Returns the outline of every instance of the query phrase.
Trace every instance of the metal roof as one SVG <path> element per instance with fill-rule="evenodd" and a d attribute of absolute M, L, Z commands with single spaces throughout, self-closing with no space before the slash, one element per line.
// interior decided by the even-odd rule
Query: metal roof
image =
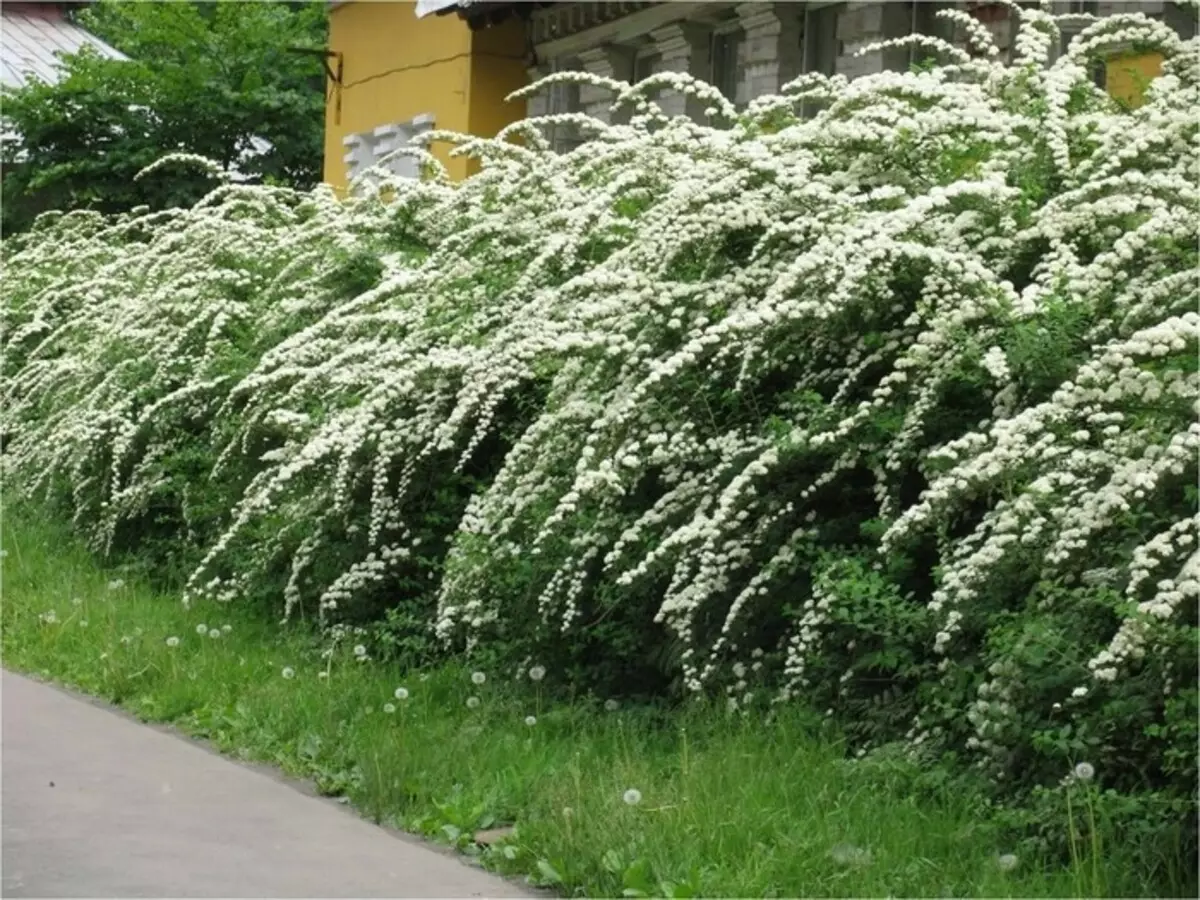
<path fill-rule="evenodd" d="M 60 78 L 61 62 L 57 55 L 75 53 L 85 46 L 93 47 L 100 55 L 114 59 L 128 59 L 125 55 L 82 28 L 59 16 L 32 15 L 0 7 L 0 82 L 4 87 L 17 88 L 24 86 L 34 77 L 48 83 L 55 83 Z"/>
<path fill-rule="evenodd" d="M 466 11 L 472 6 L 479 6 L 479 0 L 417 0 L 415 12 L 417 18 L 422 18 L 432 13 L 441 13 L 456 8 L 461 11 Z"/>

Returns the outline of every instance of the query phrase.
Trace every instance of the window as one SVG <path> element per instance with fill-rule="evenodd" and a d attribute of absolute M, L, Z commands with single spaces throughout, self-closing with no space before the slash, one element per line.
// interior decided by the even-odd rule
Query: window
<path fill-rule="evenodd" d="M 954 7 L 954 3 L 938 2 L 913 2 L 912 7 L 912 32 L 918 34 L 950 40 L 953 38 L 953 29 L 947 26 L 946 22 L 937 16 L 938 11 Z M 935 54 L 924 48 L 914 46 L 910 49 L 908 63 L 910 67 L 921 63 Z"/>
<path fill-rule="evenodd" d="M 644 80 L 654 73 L 659 56 L 652 48 L 638 50 L 635 56 L 632 75 L 633 83 L 638 83 Z"/>
<path fill-rule="evenodd" d="M 737 102 L 737 93 L 741 72 L 739 61 L 739 49 L 742 36 L 740 30 L 722 29 L 714 32 L 711 38 L 710 55 L 710 83 L 719 89 L 723 95 L 732 101 Z"/>
<path fill-rule="evenodd" d="M 1081 31 L 1091 24 L 1086 18 L 1074 19 L 1069 18 L 1060 22 L 1061 37 L 1058 52 L 1060 56 L 1066 53 L 1069 45 Z M 1099 4 L 1094 0 L 1072 0 L 1068 4 L 1066 15 L 1077 16 L 1099 16 Z M 1098 86 L 1104 89 L 1106 77 L 1104 64 L 1096 63 L 1092 69 L 1092 80 Z"/>
<path fill-rule="evenodd" d="M 1171 27 L 1185 40 L 1195 37 L 1200 26 L 1195 9 L 1190 8 L 1181 3 L 1168 1 L 1164 6 L 1163 15 L 1163 22 Z"/>
<path fill-rule="evenodd" d="M 802 55 L 803 61 L 802 69 L 804 73 L 814 72 L 832 76 L 836 71 L 837 58 L 843 52 L 837 37 L 837 20 L 843 4 L 835 4 L 814 8 L 809 4 L 805 9 L 802 37 L 804 43 Z"/>
<path fill-rule="evenodd" d="M 1160 53 L 1154 52 L 1141 53 L 1131 52 L 1114 57 L 1108 58 L 1103 65 L 1102 73 L 1104 81 L 1103 86 L 1112 97 L 1128 107 L 1140 106 L 1144 101 L 1146 89 L 1150 82 L 1161 74 L 1163 57 Z"/>
<path fill-rule="evenodd" d="M 1059 54 L 1066 53 L 1069 43 L 1090 23 L 1082 19 L 1066 19 L 1060 23 L 1061 35 Z M 1066 15 L 1075 16 L 1097 16 L 1099 3 L 1094 0 L 1072 0 L 1068 4 Z"/>
<path fill-rule="evenodd" d="M 555 115 L 580 111 L 579 90 L 577 83 L 554 84 L 548 91 L 548 114 Z M 558 124 L 547 127 L 547 139 L 555 151 L 561 153 L 569 152 L 582 142 L 576 128 L 571 125 Z M 578 70 L 579 66 L 574 59 L 557 58 L 551 62 L 550 67 L 552 73 Z"/>
<path fill-rule="evenodd" d="M 832 4 L 813 9 L 813 4 L 807 4 L 805 10 L 801 35 L 802 47 L 802 59 L 801 72 L 806 73 L 818 73 L 830 76 L 836 74 L 838 56 L 844 51 L 837 37 L 838 17 L 845 4 Z M 814 115 L 819 107 L 817 103 L 806 101 L 801 106 L 801 116 L 808 117 Z"/>
<path fill-rule="evenodd" d="M 1099 65 L 1096 82 L 1118 101 L 1130 107 L 1135 107 L 1143 104 L 1146 89 L 1150 82 L 1162 73 L 1163 56 L 1156 52 L 1140 52 L 1131 47 L 1128 51 L 1109 58 Z M 1163 6 L 1161 20 L 1186 40 L 1196 36 L 1198 23 L 1196 11 L 1179 3 L 1167 1 Z"/>

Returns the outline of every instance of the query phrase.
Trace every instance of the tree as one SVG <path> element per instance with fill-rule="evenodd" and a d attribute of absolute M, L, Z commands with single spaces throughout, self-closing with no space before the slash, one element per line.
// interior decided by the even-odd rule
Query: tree
<path fill-rule="evenodd" d="M 64 59 L 63 79 L 52 85 L 37 83 L 4 94 L 3 130 L 20 136 L 5 143 L 0 160 L 4 167 L 2 227 L 7 231 L 23 228 L 42 210 L 88 207 L 111 213 L 144 203 L 155 209 L 193 202 L 214 184 L 203 172 L 172 168 L 135 182 L 136 173 L 167 153 L 183 151 L 207 156 L 249 180 L 309 187 L 321 179 L 325 74 L 319 57 L 292 52 L 293 47 L 324 48 L 328 31 L 325 2 L 211 2 L 141 3 L 128 0 L 104 0 L 74 14 L 79 23 L 130 57 L 128 61 L 109 60 L 86 52 Z"/>

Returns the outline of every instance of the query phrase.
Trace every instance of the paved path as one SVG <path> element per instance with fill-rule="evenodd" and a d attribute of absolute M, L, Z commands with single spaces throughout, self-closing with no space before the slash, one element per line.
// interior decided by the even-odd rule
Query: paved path
<path fill-rule="evenodd" d="M 528 897 L 536 895 L 474 868 L 440 851 L 372 825 L 332 801 L 309 795 L 271 775 L 233 762 L 183 738 L 159 731 L 60 690 L 4 671 L 2 677 L 2 787 L 2 897 L 329 897 Z"/>

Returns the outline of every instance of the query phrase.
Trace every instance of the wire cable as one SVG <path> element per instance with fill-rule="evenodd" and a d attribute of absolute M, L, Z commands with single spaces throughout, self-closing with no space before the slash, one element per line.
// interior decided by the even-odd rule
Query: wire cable
<path fill-rule="evenodd" d="M 422 69 L 472 56 L 479 57 L 489 57 L 507 60 L 523 61 L 526 57 L 488 52 L 468 52 L 431 60 L 421 63 L 396 67 L 370 75 L 352 82 L 346 82 L 341 85 L 343 90 L 397 73 Z"/>

